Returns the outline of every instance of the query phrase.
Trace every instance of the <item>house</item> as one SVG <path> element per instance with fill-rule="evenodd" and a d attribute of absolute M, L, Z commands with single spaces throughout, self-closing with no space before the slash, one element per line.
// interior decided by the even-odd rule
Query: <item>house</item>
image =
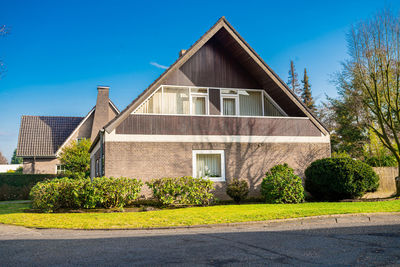
<path fill-rule="evenodd" d="M 23 173 L 44 173 L 49 174 L 62 173 L 64 169 L 59 160 L 58 157 L 62 149 L 70 144 L 74 140 L 78 140 L 86 138 L 94 139 L 99 130 L 117 115 L 119 111 L 109 98 L 109 87 L 99 86 L 96 106 L 93 107 L 85 117 L 44 116 L 22 116 L 19 134 L 17 150 L 17 156 L 23 158 Z"/>
<path fill-rule="evenodd" d="M 330 136 L 328 130 L 303 104 L 277 75 L 244 40 L 223 16 L 196 42 L 187 50 L 182 50 L 178 59 L 157 79 L 117 116 L 103 127 L 93 142 L 91 149 L 91 176 L 123 176 L 137 178 L 146 181 L 153 178 L 186 176 L 205 177 L 216 182 L 218 196 L 225 197 L 225 183 L 235 177 L 249 181 L 252 196 L 258 195 L 261 181 L 267 171 L 276 164 L 287 162 L 298 174 L 303 175 L 305 168 L 316 159 L 330 156 Z"/>
<path fill-rule="evenodd" d="M 22 167 L 22 164 L 0 164 L 0 173 L 4 173 L 15 171 L 21 167 Z"/>

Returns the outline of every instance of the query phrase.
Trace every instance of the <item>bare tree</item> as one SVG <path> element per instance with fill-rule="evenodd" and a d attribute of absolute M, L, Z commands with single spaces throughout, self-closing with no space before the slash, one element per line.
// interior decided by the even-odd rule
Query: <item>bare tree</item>
<path fill-rule="evenodd" d="M 388 9 L 367 20 L 353 26 L 348 37 L 349 53 L 351 57 L 349 61 L 345 63 L 345 69 L 354 86 L 359 89 L 362 95 L 362 102 L 369 111 L 369 115 L 374 123 L 370 123 L 369 126 L 373 132 L 377 135 L 386 148 L 387 147 L 395 157 L 398 163 L 400 177 L 400 155 L 399 151 L 400 145 L 399 133 L 400 129 L 400 22 L 399 17 L 392 14 Z"/>
<path fill-rule="evenodd" d="M 0 150 L 0 164 L 8 164 L 8 162 L 6 158 L 5 159 L 5 155 L 4 157 L 3 155 Z"/>
<path fill-rule="evenodd" d="M 298 76 L 298 75 L 295 69 L 294 63 L 291 59 L 290 64 L 288 83 L 287 83 L 290 89 L 298 96 L 300 96 L 302 91 L 300 87 Z"/>

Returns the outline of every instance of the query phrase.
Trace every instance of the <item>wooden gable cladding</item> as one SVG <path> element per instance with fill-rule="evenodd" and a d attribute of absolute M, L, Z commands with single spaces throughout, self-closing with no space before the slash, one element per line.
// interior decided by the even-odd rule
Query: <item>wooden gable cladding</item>
<path fill-rule="evenodd" d="M 282 90 L 265 72 L 250 56 L 240 45 L 225 28 L 222 28 L 206 43 L 184 64 L 165 79 L 162 84 L 172 85 L 235 88 L 264 89 L 271 97 L 289 116 L 298 117 L 305 117 L 304 112 L 292 101 L 288 95 L 282 92 Z"/>
<path fill-rule="evenodd" d="M 244 88 L 261 89 L 262 85 L 234 58 L 233 58 L 215 38 L 211 38 L 206 44 L 176 71 L 169 76 L 164 82 L 164 84 L 173 85 L 199 86 L 210 87 L 233 88 Z"/>
<path fill-rule="evenodd" d="M 220 108 L 221 104 L 220 95 L 220 90 L 218 89 L 209 89 L 209 114 L 212 115 L 219 115 L 221 114 L 221 110 Z"/>
<path fill-rule="evenodd" d="M 114 119 L 109 122 L 104 128 L 109 134 L 115 129 L 139 106 L 149 97 L 162 85 L 182 85 L 206 87 L 230 87 L 244 89 L 254 89 L 254 86 L 242 86 L 244 80 L 248 84 L 258 84 L 255 88 L 264 89 L 281 108 L 291 117 L 308 117 L 311 122 L 325 135 L 329 135 L 329 131 L 318 119 L 315 115 L 311 113 L 298 97 L 294 95 L 283 81 L 279 77 L 262 59 L 239 34 L 230 24 L 225 17 L 221 17 L 214 25 L 181 56 L 145 90 Z M 198 82 L 203 82 L 205 77 L 202 73 L 198 73 L 191 68 L 183 66 L 188 62 L 206 45 L 210 45 L 215 47 L 225 55 L 229 55 L 230 59 L 236 66 L 240 66 L 240 71 L 235 73 L 248 73 L 244 76 L 239 74 L 240 79 L 234 78 L 232 82 L 225 78 L 225 74 L 220 74 L 209 77 L 219 77 L 219 79 L 210 79 L 210 81 L 205 81 L 213 85 L 194 84 Z M 239 84 L 240 86 L 233 85 L 221 86 L 224 82 L 228 84 Z"/>
<path fill-rule="evenodd" d="M 245 117 L 199 116 L 156 115 L 131 115 L 116 128 L 116 134 L 130 134 L 153 135 L 234 135 L 257 136 L 321 136 L 321 131 L 308 119 L 296 118 L 265 118 L 259 117 L 255 118 Z"/>
<path fill-rule="evenodd" d="M 271 77 L 265 74 L 265 72 L 240 45 L 224 27 L 213 37 L 217 42 L 223 46 L 225 51 L 231 55 L 240 65 L 253 75 L 254 79 L 256 79 L 260 85 L 260 89 L 264 89 L 271 97 L 289 116 L 298 117 L 304 117 L 306 116 L 302 110 L 288 97 Z"/>

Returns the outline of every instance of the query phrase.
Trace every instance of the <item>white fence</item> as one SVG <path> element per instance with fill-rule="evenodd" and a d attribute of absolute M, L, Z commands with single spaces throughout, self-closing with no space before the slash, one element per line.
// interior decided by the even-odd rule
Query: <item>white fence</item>
<path fill-rule="evenodd" d="M 10 170 L 14 170 L 14 171 L 18 169 L 18 168 L 24 166 L 21 164 L 0 164 L 0 173 L 4 173 Z"/>

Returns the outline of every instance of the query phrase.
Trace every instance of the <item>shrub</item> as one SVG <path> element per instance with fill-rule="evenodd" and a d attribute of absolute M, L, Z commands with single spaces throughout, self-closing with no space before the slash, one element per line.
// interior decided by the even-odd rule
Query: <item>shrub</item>
<path fill-rule="evenodd" d="M 333 152 L 331 156 L 333 158 L 351 158 L 350 154 L 349 154 L 345 151 L 341 151 L 337 152 Z"/>
<path fill-rule="evenodd" d="M 69 178 L 59 178 L 56 179 L 39 182 L 31 189 L 30 196 L 33 201 L 32 204 L 33 208 L 42 210 L 43 211 L 51 212 L 57 210 L 61 208 L 80 208 L 79 199 L 79 191 L 81 187 L 85 182 L 84 180 L 79 180 L 75 181 Z"/>
<path fill-rule="evenodd" d="M 226 192 L 228 195 L 230 197 L 238 204 L 246 198 L 249 192 L 249 186 L 247 182 L 243 180 L 240 181 L 239 179 L 235 178 L 230 182 L 228 182 Z"/>
<path fill-rule="evenodd" d="M 63 148 L 60 155 L 60 160 L 61 164 L 65 166 L 65 175 L 69 177 L 78 179 L 85 178 L 89 177 L 90 173 L 90 156 L 89 149 L 91 145 L 90 139 L 83 139 L 79 141 L 74 141 L 68 146 Z"/>
<path fill-rule="evenodd" d="M 57 175 L 47 174 L 23 174 L 15 172 L 16 173 L 0 173 L 0 201 L 17 200 L 25 200 L 29 199 L 29 193 L 31 189 L 37 182 L 42 181 L 48 179 L 53 179 Z"/>
<path fill-rule="evenodd" d="M 103 177 L 99 178 L 93 178 L 93 186 L 95 189 L 95 194 L 98 205 L 105 208 L 122 207 L 126 205 L 131 203 L 138 198 L 141 188 L 143 184 L 140 180 L 123 177 L 118 178 L 108 177 Z"/>
<path fill-rule="evenodd" d="M 325 158 L 314 162 L 305 170 L 306 179 L 305 183 L 306 189 L 313 197 L 319 200 L 325 200 L 332 201 L 344 199 L 354 199 L 362 196 L 367 192 L 372 192 L 377 190 L 379 183 L 379 178 L 372 168 L 372 167 L 358 160 L 354 160 L 349 158 Z"/>
<path fill-rule="evenodd" d="M 33 201 L 33 208 L 48 212 L 55 211 L 62 208 L 67 209 L 90 208 L 102 207 L 107 208 L 122 207 L 129 204 L 136 199 L 137 199 L 142 186 L 142 182 L 138 180 L 123 177 L 119 178 L 108 177 L 94 178 L 92 183 L 89 179 L 82 179 L 60 178 L 37 183 L 31 190 L 30 195 Z"/>
<path fill-rule="evenodd" d="M 397 162 L 395 157 L 390 155 L 384 155 L 380 156 L 370 156 L 365 158 L 364 162 L 369 165 L 373 167 L 397 167 Z"/>
<path fill-rule="evenodd" d="M 299 203 L 304 201 L 304 190 L 300 176 L 295 175 L 293 170 L 286 163 L 282 165 L 277 165 L 270 169 L 270 171 L 266 173 L 266 176 L 263 180 L 261 184 L 261 194 L 265 199 L 266 203 Z"/>
<path fill-rule="evenodd" d="M 172 178 L 168 178 L 154 179 L 146 183 L 148 187 L 152 190 L 154 198 L 159 202 L 164 205 L 208 205 L 213 199 L 213 195 L 210 190 L 213 190 L 213 182 L 207 179 L 200 178 L 196 178 L 185 176 L 186 177 Z"/>

